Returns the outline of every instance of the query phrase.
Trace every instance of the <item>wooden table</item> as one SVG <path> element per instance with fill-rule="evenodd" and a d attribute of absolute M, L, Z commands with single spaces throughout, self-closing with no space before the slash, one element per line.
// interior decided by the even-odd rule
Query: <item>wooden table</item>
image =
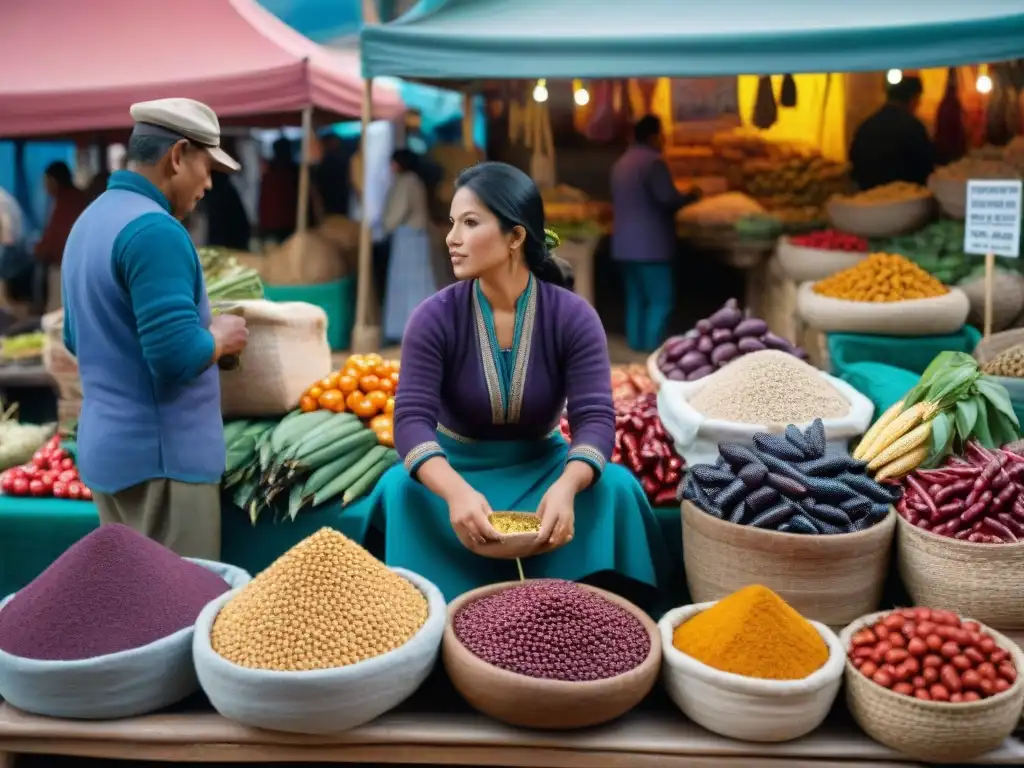
<path fill-rule="evenodd" d="M 752 744 L 733 741 L 709 733 L 674 712 L 635 712 L 607 726 L 584 731 L 560 733 L 522 731 L 472 713 L 411 712 L 393 713 L 357 730 L 334 737 L 299 736 L 245 728 L 213 713 L 163 714 L 112 722 L 65 721 L 30 716 L 3 704 L 0 708 L 0 768 L 11 768 L 14 755 L 31 753 L 101 758 L 188 762 L 312 762 L 436 764 L 487 766 L 542 766 L 550 768 L 694 768 L 741 765 L 756 768 L 805 768 L 827 766 L 884 768 L 917 765 L 869 739 L 851 724 L 833 720 L 805 739 L 781 744 Z M 1024 761 L 1024 743 L 1009 738 L 999 750 L 991 753 L 976 764 L 1018 764 Z"/>

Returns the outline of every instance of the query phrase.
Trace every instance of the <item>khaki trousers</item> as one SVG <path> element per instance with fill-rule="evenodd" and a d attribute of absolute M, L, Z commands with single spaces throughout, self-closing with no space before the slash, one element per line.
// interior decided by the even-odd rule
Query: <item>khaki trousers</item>
<path fill-rule="evenodd" d="M 220 485 L 214 484 L 195 484 L 166 479 L 154 479 L 113 494 L 94 493 L 94 500 L 98 510 L 101 524 L 121 523 L 143 534 L 181 556 L 219 561 L 221 545 Z"/>

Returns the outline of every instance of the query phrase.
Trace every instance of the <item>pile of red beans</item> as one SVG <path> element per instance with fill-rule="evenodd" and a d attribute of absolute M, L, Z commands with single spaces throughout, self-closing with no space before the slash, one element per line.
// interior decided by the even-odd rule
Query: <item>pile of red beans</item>
<path fill-rule="evenodd" d="M 959 703 L 977 701 L 1007 691 L 1016 681 L 1018 672 L 1010 652 L 999 647 L 994 639 L 976 622 L 963 620 L 952 612 L 922 608 L 908 608 L 894 611 L 871 626 L 860 630 L 852 637 L 849 656 L 855 668 L 874 682 L 897 693 L 927 701 Z"/>

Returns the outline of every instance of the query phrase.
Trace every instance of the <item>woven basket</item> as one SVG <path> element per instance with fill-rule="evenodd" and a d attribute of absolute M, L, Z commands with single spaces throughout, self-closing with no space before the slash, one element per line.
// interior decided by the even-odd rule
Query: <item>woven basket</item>
<path fill-rule="evenodd" d="M 690 502 L 684 502 L 682 509 L 684 562 L 689 589 L 695 603 L 719 600 L 746 586 L 760 584 L 772 589 L 802 615 L 832 627 L 843 627 L 855 618 L 878 608 L 888 570 L 896 515 L 893 511 L 881 522 L 861 532 L 845 534 L 812 536 L 784 533 L 734 524 L 720 520 L 700 510 Z"/>
<path fill-rule="evenodd" d="M 1024 703 L 1024 676 L 1019 677 L 1009 690 L 981 701 L 957 704 L 923 701 L 896 693 L 873 682 L 863 675 L 847 659 L 845 674 L 847 704 L 858 725 L 872 738 L 915 759 L 930 762 L 961 762 L 974 759 L 998 747 L 1014 730 L 1019 721 Z M 866 615 L 852 623 L 839 634 L 844 647 L 849 649 L 851 637 L 860 629 L 873 624 L 889 612 Z M 1024 670 L 1024 655 L 1017 646 L 1001 634 L 983 626 L 1001 648 L 1010 652 L 1018 670 Z"/>
<path fill-rule="evenodd" d="M 1024 543 L 995 545 L 974 543 L 937 535 L 915 527 L 899 516 L 897 531 L 897 545 L 899 568 L 902 580 L 915 604 L 946 610 L 974 617 L 979 621 L 1004 630 L 1024 630 Z"/>

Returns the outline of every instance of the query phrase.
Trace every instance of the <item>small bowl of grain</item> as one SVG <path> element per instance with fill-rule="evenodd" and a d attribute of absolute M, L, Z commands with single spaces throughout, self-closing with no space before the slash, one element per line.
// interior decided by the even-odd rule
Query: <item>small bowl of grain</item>
<path fill-rule="evenodd" d="M 540 520 L 536 514 L 516 511 L 499 511 L 490 513 L 489 519 L 492 525 L 502 537 L 499 541 L 468 545 L 473 552 L 479 555 L 496 559 L 521 559 L 549 552 L 557 548 L 549 542 L 541 544 L 538 539 Z"/>

